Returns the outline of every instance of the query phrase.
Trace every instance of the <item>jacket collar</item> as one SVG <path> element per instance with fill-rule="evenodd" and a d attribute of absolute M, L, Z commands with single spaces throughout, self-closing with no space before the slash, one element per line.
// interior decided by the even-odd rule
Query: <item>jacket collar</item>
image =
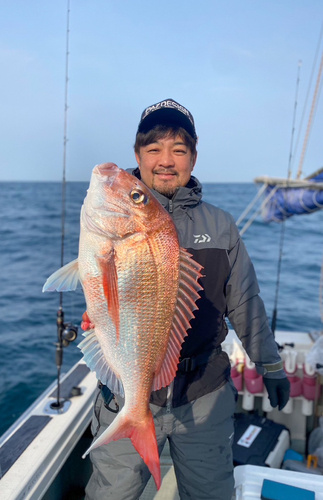
<path fill-rule="evenodd" d="M 184 208 L 193 207 L 197 205 L 201 202 L 202 194 L 202 186 L 198 180 L 198 179 L 193 176 L 191 176 L 190 180 L 186 186 L 178 188 L 171 200 L 153 189 L 151 189 L 154 195 L 162 205 L 162 206 L 168 210 L 171 202 L 174 211 L 177 207 Z M 141 180 L 140 171 L 138 167 L 134 169 L 128 169 L 127 171 L 136 177 Z"/>

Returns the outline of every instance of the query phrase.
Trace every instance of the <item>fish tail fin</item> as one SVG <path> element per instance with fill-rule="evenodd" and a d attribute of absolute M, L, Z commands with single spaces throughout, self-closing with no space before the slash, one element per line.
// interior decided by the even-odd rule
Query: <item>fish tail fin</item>
<path fill-rule="evenodd" d="M 158 448 L 155 431 L 155 427 L 152 413 L 149 411 L 145 420 L 139 423 L 133 419 L 129 418 L 122 410 L 102 435 L 97 438 L 83 456 L 83 458 L 91 451 L 99 446 L 107 444 L 112 441 L 127 437 L 130 438 L 134 447 L 144 461 L 152 475 L 156 484 L 157 489 L 159 489 L 161 485 L 161 474 Z"/>
<path fill-rule="evenodd" d="M 137 426 L 133 429 L 130 437 L 134 447 L 143 459 L 152 475 L 154 479 L 157 489 L 159 490 L 161 483 L 161 476 L 159 455 L 154 422 L 152 414 L 149 410 L 148 418 L 144 425 Z"/>

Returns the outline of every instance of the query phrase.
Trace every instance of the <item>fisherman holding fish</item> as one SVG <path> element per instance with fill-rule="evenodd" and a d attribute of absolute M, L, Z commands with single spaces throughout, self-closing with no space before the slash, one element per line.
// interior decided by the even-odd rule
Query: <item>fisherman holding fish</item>
<path fill-rule="evenodd" d="M 237 393 L 230 377 L 230 360 L 220 346 L 228 332 L 226 317 L 230 321 L 250 359 L 263 377 L 271 405 L 281 410 L 289 400 L 289 384 L 262 302 L 254 269 L 233 219 L 230 214 L 202 200 L 202 186 L 192 174 L 197 158 L 197 135 L 193 117 L 187 109 L 170 98 L 145 109 L 141 116 L 134 147 L 138 168 L 125 172 L 112 163 L 94 167 L 89 190 L 82 209 L 79 258 L 51 275 L 43 290 L 74 290 L 79 279 L 83 287 L 88 308 L 82 319 L 85 338 L 80 345 L 87 363 L 100 380 L 92 424 L 94 441 L 89 450 L 94 470 L 86 489 L 86 500 L 138 500 L 152 473 L 158 489 L 161 483 L 159 456 L 168 440 L 181 500 L 231 500 L 234 488 L 232 450 L 234 427 L 233 422 Z"/>

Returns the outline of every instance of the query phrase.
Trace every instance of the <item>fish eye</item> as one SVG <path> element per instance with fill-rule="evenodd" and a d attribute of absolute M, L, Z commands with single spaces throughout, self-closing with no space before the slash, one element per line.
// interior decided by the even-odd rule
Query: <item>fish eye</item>
<path fill-rule="evenodd" d="M 148 200 L 148 198 L 144 192 L 139 189 L 135 189 L 131 191 L 130 196 L 132 200 L 135 204 L 146 204 Z"/>

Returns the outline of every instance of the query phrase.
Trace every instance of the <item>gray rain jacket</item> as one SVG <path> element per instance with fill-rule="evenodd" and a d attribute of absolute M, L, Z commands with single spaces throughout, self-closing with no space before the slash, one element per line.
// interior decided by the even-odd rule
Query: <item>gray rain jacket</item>
<path fill-rule="evenodd" d="M 200 281 L 203 289 L 200 293 L 201 298 L 197 302 L 198 308 L 182 347 L 180 359 L 189 358 L 188 371 L 178 370 L 174 380 L 172 406 L 178 407 L 217 389 L 227 381 L 230 375 L 230 364 L 227 354 L 223 351 L 218 354 L 218 348 L 224 340 L 228 331 L 224 317 L 228 317 L 250 358 L 256 365 L 258 373 L 275 378 L 284 376 L 282 365 L 273 334 L 269 326 L 263 303 L 259 295 L 259 288 L 254 269 L 234 221 L 230 214 L 208 203 L 202 201 L 202 186 L 193 175 L 187 186 L 179 188 L 171 200 L 152 189 L 153 194 L 170 214 L 177 229 L 180 245 L 191 253 L 194 259 L 203 266 L 202 272 L 204 276 Z M 163 388 L 152 393 L 150 402 L 162 406 L 166 406 L 167 388 Z M 140 172 L 138 168 L 129 171 L 140 179 Z"/>

